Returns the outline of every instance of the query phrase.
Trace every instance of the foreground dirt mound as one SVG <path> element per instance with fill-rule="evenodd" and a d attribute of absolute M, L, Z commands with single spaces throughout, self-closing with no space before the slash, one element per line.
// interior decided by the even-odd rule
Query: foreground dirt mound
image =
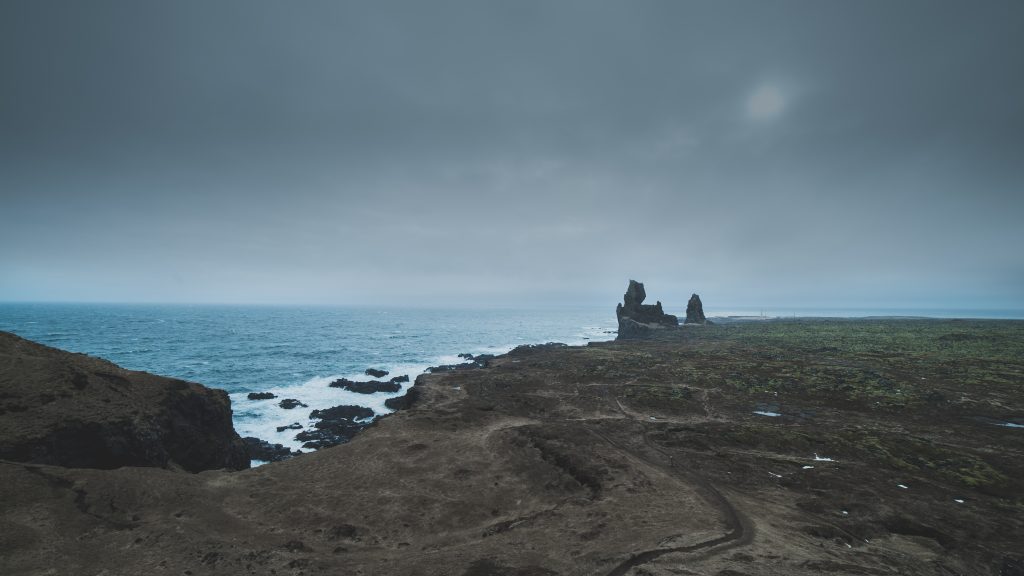
<path fill-rule="evenodd" d="M 249 459 L 242 441 L 232 427 L 230 402 L 226 393 L 197 384 L 123 369 L 109 362 L 84 355 L 69 353 L 32 342 L 0 331 L 0 459 L 71 467 L 111 469 L 126 466 L 151 466 L 182 469 L 192 472 L 221 468 L 248 469 Z"/>

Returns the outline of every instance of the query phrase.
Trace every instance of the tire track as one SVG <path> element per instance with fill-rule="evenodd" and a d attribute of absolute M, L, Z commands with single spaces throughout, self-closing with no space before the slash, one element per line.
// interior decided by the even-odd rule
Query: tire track
<path fill-rule="evenodd" d="M 642 431 L 641 437 L 645 446 L 659 454 L 669 462 L 668 467 L 649 460 L 624 448 L 604 434 L 588 426 L 583 427 L 616 449 L 630 457 L 638 458 L 647 464 L 663 470 L 671 476 L 681 476 L 684 481 L 695 487 L 702 498 L 722 514 L 729 531 L 722 536 L 691 545 L 666 548 L 656 548 L 635 553 L 607 572 L 605 576 L 624 576 L 630 569 L 650 562 L 664 555 L 674 553 L 687 553 L 717 547 L 716 553 L 751 543 L 754 533 L 753 526 L 717 488 L 708 480 L 695 472 L 678 468 L 671 455 L 650 440 L 643 422 L 630 415 L 620 404 L 619 408 L 626 417 L 631 419 L 639 425 Z"/>

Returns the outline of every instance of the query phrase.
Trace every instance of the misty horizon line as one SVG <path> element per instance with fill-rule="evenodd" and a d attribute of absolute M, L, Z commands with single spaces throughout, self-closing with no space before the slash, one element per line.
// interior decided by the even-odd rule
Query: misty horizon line
<path fill-rule="evenodd" d="M 0 306 L 21 305 L 110 306 L 135 307 L 157 306 L 174 307 L 202 307 L 339 309 L 422 310 L 520 310 L 565 309 L 593 309 L 614 308 L 615 303 L 576 303 L 502 302 L 498 303 L 472 302 L 460 304 L 444 303 L 352 303 L 310 302 L 178 301 L 57 300 L 27 300 L 0 300 Z M 948 305 L 860 304 L 851 305 L 831 304 L 798 305 L 786 304 L 768 304 L 704 303 L 708 315 L 780 316 L 802 311 L 861 312 L 908 312 L 912 311 L 929 312 L 1002 312 L 1015 313 L 1017 317 L 1024 317 L 1024 309 L 1010 306 L 952 306 Z M 661 301 L 663 307 L 670 312 L 677 308 L 685 311 L 686 302 L 676 305 Z"/>

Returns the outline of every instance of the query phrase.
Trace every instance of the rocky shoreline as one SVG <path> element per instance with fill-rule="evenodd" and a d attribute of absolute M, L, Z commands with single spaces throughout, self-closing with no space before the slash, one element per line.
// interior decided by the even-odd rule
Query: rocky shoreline
<path fill-rule="evenodd" d="M 113 469 L 73 468 L 29 460 L 0 462 L 0 572 L 7 574 L 456 574 L 716 574 L 1022 574 L 1019 546 L 1024 500 L 1024 434 L 1010 424 L 1024 424 L 1020 387 L 1024 366 L 1024 322 L 911 320 L 805 321 L 747 323 L 661 331 L 651 339 L 628 339 L 579 347 L 549 345 L 520 347 L 505 355 L 422 374 L 406 395 L 388 400 L 404 410 L 376 420 L 346 443 L 247 471 L 213 470 L 193 475 L 177 464 L 132 465 Z M 347 434 L 366 414 L 343 407 L 322 412 L 315 434 Z M 31 381 L 28 363 L 4 359 L 5 391 Z"/>

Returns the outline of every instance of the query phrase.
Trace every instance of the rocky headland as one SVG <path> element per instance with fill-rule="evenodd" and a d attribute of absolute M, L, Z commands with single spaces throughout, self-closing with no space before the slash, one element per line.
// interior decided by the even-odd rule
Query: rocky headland
<path fill-rule="evenodd" d="M 652 339 L 630 339 L 573 347 L 550 345 L 522 347 L 478 365 L 421 375 L 400 403 L 404 410 L 379 419 L 346 443 L 245 471 L 213 470 L 191 475 L 182 466 L 87 469 L 22 458 L 0 461 L 0 574 L 50 574 L 483 575 L 761 575 L 875 574 L 1015 576 L 1024 573 L 1020 539 L 1024 531 L 1024 322 L 909 320 L 804 320 L 721 324 L 695 330 L 659 330 Z M 19 406 L 72 377 L 32 362 L 40 347 L 23 341 L 4 356 L 4 394 L 21 386 Z M 320 415 L 328 434 L 364 421 L 365 411 L 346 406 Z M 4 411 L 4 443 L 21 432 L 6 419 L 19 411 Z M 76 358 L 107 373 L 116 367 L 95 359 Z M 86 370 L 90 387 L 104 378 Z M 237 438 L 225 430 L 220 441 L 230 444 Z"/>
<path fill-rule="evenodd" d="M 219 468 L 244 469 L 250 466 L 244 442 L 233 430 L 228 394 L 195 383 L 124 369 L 104 360 L 47 347 L 0 331 L 0 459 L 22 462 L 70 467 L 111 469 L 126 466 L 151 466 L 195 472 Z"/>

